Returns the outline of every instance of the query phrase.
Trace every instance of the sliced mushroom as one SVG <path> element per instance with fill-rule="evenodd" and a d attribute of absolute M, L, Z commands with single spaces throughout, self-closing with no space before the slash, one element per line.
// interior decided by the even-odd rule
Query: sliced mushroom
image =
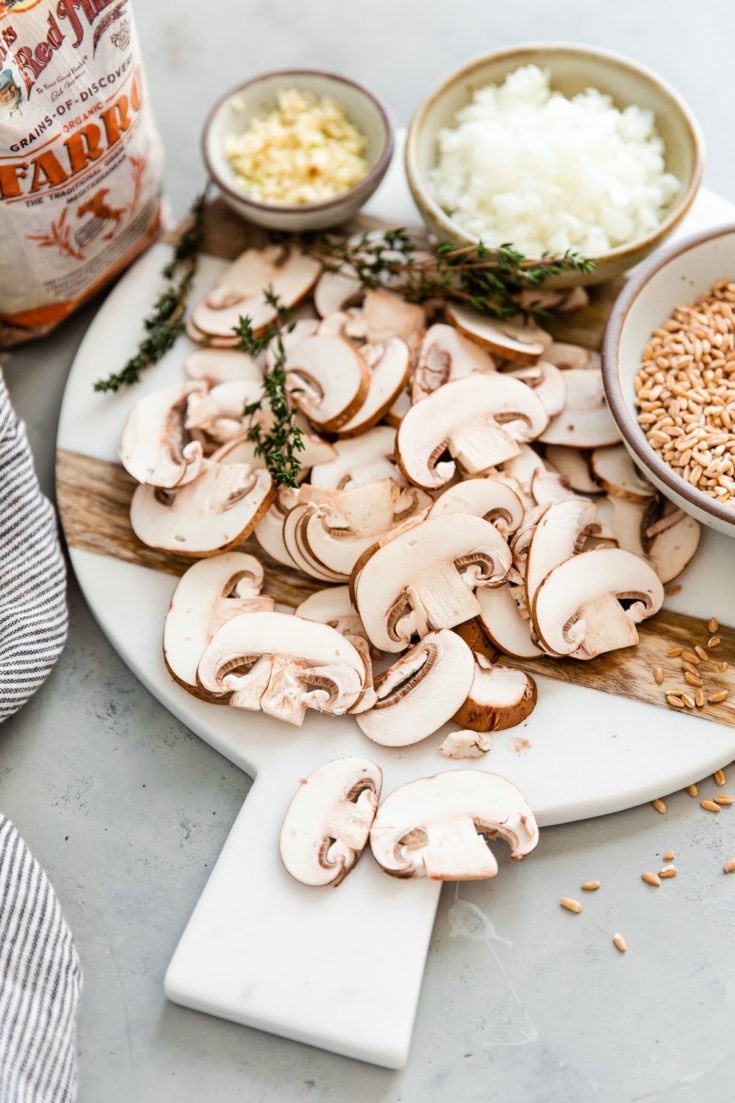
<path fill-rule="evenodd" d="M 487 587 L 477 591 L 476 595 L 479 607 L 478 619 L 489 639 L 495 647 L 507 655 L 521 659 L 539 657 L 544 653 L 534 642 L 531 636 L 531 621 L 522 617 L 518 604 L 513 597 L 514 588 L 509 584 L 494 588 Z"/>
<path fill-rule="evenodd" d="M 701 526 L 690 516 L 682 514 L 681 518 L 674 524 L 655 534 L 648 547 L 648 559 L 664 585 L 677 578 L 691 561 L 697 550 L 701 536 Z"/>
<path fill-rule="evenodd" d="M 524 517 L 524 508 L 523 503 L 517 492 L 510 486 L 496 477 L 464 480 L 442 492 L 431 508 L 430 517 L 453 513 L 464 513 L 476 515 L 495 525 L 498 531 L 506 538 L 520 526 Z"/>
<path fill-rule="evenodd" d="M 234 693 L 230 703 L 239 707 L 259 707 L 266 713 L 296 726 L 302 725 L 306 708 L 341 716 L 358 701 L 365 685 L 365 670 L 363 660 L 354 646 L 332 627 L 291 614 L 263 612 L 243 614 L 229 621 L 215 634 L 200 660 L 197 677 L 204 689 L 214 694 Z M 261 685 L 263 666 L 270 666 L 268 682 L 258 701 L 244 705 L 243 696 L 254 679 Z"/>
<path fill-rule="evenodd" d="M 591 454 L 590 463 L 593 474 L 601 486 L 610 494 L 620 498 L 626 498 L 633 502 L 645 504 L 658 495 L 656 489 L 639 474 L 626 448 L 621 444 L 609 447 L 596 449 Z"/>
<path fill-rule="evenodd" d="M 580 370 L 599 367 L 599 355 L 592 350 L 575 344 L 554 341 L 544 352 L 544 359 L 563 370 L 575 369 Z"/>
<path fill-rule="evenodd" d="M 295 322 L 293 326 L 272 339 L 269 343 L 265 356 L 266 367 L 272 371 L 276 364 L 277 357 L 280 352 L 280 346 L 287 354 L 308 337 L 316 335 L 320 329 L 320 322 L 312 317 Z"/>
<path fill-rule="evenodd" d="M 450 321 L 467 337 L 480 345 L 498 357 L 523 363 L 535 363 L 552 343 L 552 337 L 534 323 L 524 324 L 516 319 L 496 319 L 479 313 L 470 308 L 453 304 L 445 304 L 445 312 Z"/>
<path fill-rule="evenodd" d="M 383 746 L 400 747 L 412 745 L 426 738 L 445 724 L 454 714 L 470 692 L 474 674 L 473 655 L 466 643 L 454 632 L 443 630 L 430 633 L 374 681 L 376 700 L 371 709 L 357 716 L 357 723 L 367 737 Z"/>
<path fill-rule="evenodd" d="M 644 529 L 649 510 L 647 505 L 634 502 L 628 499 L 607 495 L 597 501 L 598 516 L 604 527 L 604 534 L 612 536 L 619 547 L 641 558 L 646 558 L 646 548 L 644 542 Z"/>
<path fill-rule="evenodd" d="M 411 398 L 407 389 L 399 394 L 384 416 L 387 424 L 397 429 L 411 406 Z"/>
<path fill-rule="evenodd" d="M 536 364 L 519 366 L 504 370 L 504 374 L 520 380 L 532 389 L 541 402 L 550 418 L 562 411 L 566 400 L 566 389 L 563 373 L 555 366 L 544 360 L 539 360 Z"/>
<path fill-rule="evenodd" d="M 192 326 L 201 334 L 234 344 L 238 341 L 233 329 L 242 317 L 249 317 L 255 335 L 260 336 L 277 317 L 277 308 L 266 300 L 265 293 L 269 292 L 283 307 L 291 307 L 307 295 L 320 275 L 321 267 L 318 262 L 295 249 L 273 244 L 261 250 L 249 249 L 236 260 L 217 281 L 214 287 L 194 308 L 191 318 Z"/>
<path fill-rule="evenodd" d="M 401 485 L 405 485 L 405 479 L 395 464 L 391 462 L 395 452 L 395 430 L 388 426 L 376 426 L 358 438 L 339 440 L 334 445 L 334 458 L 313 467 L 310 479 L 311 485 L 328 489 L 349 489 L 388 477 L 392 478 Z"/>
<path fill-rule="evenodd" d="M 191 440 L 185 426 L 187 404 L 191 395 L 204 396 L 208 390 L 206 384 L 198 382 L 175 384 L 147 395 L 137 401 L 130 410 L 124 423 L 119 450 L 120 461 L 125 468 L 138 482 L 168 489 L 182 486 L 194 480 L 201 470 L 204 461 L 202 443 Z"/>
<path fill-rule="evenodd" d="M 314 771 L 302 781 L 284 817 L 280 835 L 280 854 L 286 870 L 299 882 L 312 886 L 338 886 L 356 865 L 367 842 L 380 797 L 382 785 L 382 772 L 376 764 L 360 758 L 342 758 L 327 763 Z"/>
<path fill-rule="evenodd" d="M 587 626 L 580 610 L 588 604 L 608 594 L 630 603 L 624 613 L 634 625 L 658 612 L 663 602 L 664 594 L 662 585 L 654 570 L 647 562 L 624 550 L 603 548 L 581 553 L 563 562 L 548 574 L 536 591 L 531 610 L 535 630 L 544 649 L 555 655 L 571 655 L 584 644 Z"/>
<path fill-rule="evenodd" d="M 452 718 L 465 728 L 480 732 L 500 731 L 516 726 L 524 721 L 534 709 L 537 701 L 537 688 L 534 679 L 523 671 L 491 663 L 481 654 L 475 654 L 474 676 L 471 688 L 466 700 Z"/>
<path fill-rule="evenodd" d="M 366 293 L 362 307 L 366 330 L 367 341 L 372 344 L 385 342 L 391 337 L 401 337 L 411 348 L 415 345 L 419 335 L 423 332 L 425 321 L 425 314 L 422 306 L 410 303 L 398 296 L 384 290 L 371 290 Z"/>
<path fill-rule="evenodd" d="M 454 770 L 410 782 L 391 793 L 379 807 L 370 836 L 373 855 L 386 873 L 403 878 L 423 876 L 438 880 L 459 880 L 480 879 L 494 876 L 498 867 L 486 840 L 500 836 L 510 844 L 512 860 L 520 860 L 534 849 L 538 841 L 538 829 L 531 809 L 520 791 L 505 778 L 479 770 Z"/>
<path fill-rule="evenodd" d="M 285 367 L 289 389 L 295 403 L 313 423 L 326 432 L 332 432 L 346 423 L 358 410 L 367 396 L 370 379 L 368 369 L 361 355 L 349 342 L 338 336 L 314 335 L 301 341 L 288 352 Z"/>
<path fill-rule="evenodd" d="M 535 438 L 549 422 L 546 411 L 531 389 L 522 383 L 497 372 L 476 374 L 444 385 L 409 410 L 398 429 L 396 447 L 399 464 L 408 478 L 417 485 L 427 489 L 437 489 L 447 483 L 455 473 L 455 462 L 441 459 L 446 449 L 465 473 L 473 475 L 485 473 L 519 452 L 517 442 Z"/>
<path fill-rule="evenodd" d="M 265 552 L 278 562 L 289 567 L 296 569 L 296 564 L 285 546 L 283 535 L 283 530 L 286 517 L 289 510 L 297 504 L 297 491 L 291 488 L 281 487 L 278 491 L 273 503 L 265 513 L 252 533 Z"/>
<path fill-rule="evenodd" d="M 589 295 L 585 288 L 580 286 L 569 288 L 527 288 L 521 291 L 515 298 L 521 308 L 528 311 L 532 309 L 551 310 L 557 313 L 566 313 L 575 311 L 589 305 Z"/>
<path fill-rule="evenodd" d="M 631 621 L 615 596 L 610 594 L 606 594 L 582 605 L 578 612 L 579 619 L 584 621 L 586 627 L 582 645 L 570 657 L 581 660 L 589 660 L 601 654 L 627 647 L 636 645 L 639 638 L 635 624 Z"/>
<path fill-rule="evenodd" d="M 263 582 L 263 567 L 253 556 L 238 551 L 195 562 L 183 575 L 176 586 L 165 620 L 163 642 L 164 661 L 172 677 L 182 686 L 196 695 L 208 696 L 197 683 L 197 669 L 201 656 L 217 630 L 229 619 L 246 612 L 273 611 L 273 599 L 260 593 Z"/>
<path fill-rule="evenodd" d="M 449 734 L 440 746 L 439 751 L 447 757 L 453 759 L 474 759 L 481 758 L 491 750 L 491 738 L 488 733 L 469 730 L 461 730 Z"/>
<path fill-rule="evenodd" d="M 547 576 L 556 566 L 582 551 L 587 535 L 600 532 L 600 525 L 594 503 L 581 499 L 552 503 L 540 519 L 533 532 L 526 560 L 525 583 L 528 602 L 532 603 L 539 586 Z"/>
<path fill-rule="evenodd" d="M 322 319 L 337 312 L 344 311 L 346 307 L 360 301 L 363 295 L 363 291 L 360 282 L 353 276 L 348 273 L 340 272 L 323 271 L 319 277 L 314 289 L 313 300 L 317 311 Z"/>
<path fill-rule="evenodd" d="M 508 546 L 493 525 L 478 517 L 461 514 L 449 514 L 422 521 L 379 546 L 364 563 L 358 562 L 352 576 L 353 599 L 372 643 L 381 650 L 395 653 L 406 647 L 414 635 L 425 636 L 429 630 L 453 627 L 475 616 L 479 610 L 475 588 L 500 584 L 507 574 L 511 558 Z"/>
<path fill-rule="evenodd" d="M 190 557 L 206 557 L 234 548 L 251 533 L 268 508 L 275 494 L 272 478 L 265 469 L 254 470 L 247 464 L 222 464 L 205 461 L 205 466 L 195 481 L 171 492 L 141 484 L 133 494 L 130 510 L 131 525 L 135 533 L 142 542 L 152 547 Z"/>
<path fill-rule="evenodd" d="M 446 383 L 469 375 L 474 372 L 495 370 L 496 365 L 490 355 L 476 343 L 463 336 L 453 325 L 435 324 L 428 329 L 423 339 L 412 381 L 411 400 L 416 403 Z"/>
<path fill-rule="evenodd" d="M 544 506 L 556 502 L 578 498 L 576 493 L 571 487 L 565 477 L 554 471 L 540 469 L 534 472 L 531 485 L 531 491 L 537 506 Z"/>
<path fill-rule="evenodd" d="M 344 635 L 365 635 L 365 630 L 358 613 L 351 601 L 348 586 L 334 586 L 314 592 L 295 609 L 295 614 L 306 619 L 328 624 Z"/>
<path fill-rule="evenodd" d="M 263 393 L 261 381 L 243 379 L 229 381 L 216 385 L 206 394 L 194 394 L 189 396 L 185 426 L 190 433 L 195 430 L 204 433 L 209 440 L 219 443 L 225 443 L 241 436 L 247 424 L 244 414 L 245 407 L 260 400 Z M 257 411 L 253 419 L 267 429 L 274 423 L 271 410 Z"/>
<path fill-rule="evenodd" d="M 563 411 L 551 420 L 548 426 L 539 436 L 541 442 L 583 448 L 597 448 L 618 443 L 620 439 L 620 434 L 607 406 L 601 372 L 597 369 L 570 369 L 564 372 L 564 380 L 566 388 L 566 403 Z"/>
<path fill-rule="evenodd" d="M 411 353 L 405 341 L 398 337 L 390 337 L 383 345 L 375 346 L 366 345 L 361 348 L 361 355 L 368 361 L 370 377 L 367 394 L 362 404 L 355 414 L 336 431 L 340 437 L 356 436 L 364 433 L 380 420 L 407 383 L 411 366 Z"/>
<path fill-rule="evenodd" d="M 602 489 L 592 475 L 586 453 L 576 449 L 557 445 L 547 445 L 545 449 L 545 457 L 548 465 L 565 478 L 571 488 L 582 495 L 599 494 Z"/>
<path fill-rule="evenodd" d="M 534 475 L 537 471 L 546 471 L 546 466 L 541 456 L 531 447 L 525 443 L 520 443 L 518 455 L 502 463 L 501 469 L 504 474 L 515 481 L 523 497 L 524 504 L 528 510 L 536 505 L 531 489 Z"/>
<path fill-rule="evenodd" d="M 305 429 L 303 420 L 300 425 L 300 415 L 296 415 L 295 421 L 301 431 L 303 449 L 297 453 L 300 470 L 296 476 L 298 481 L 302 481 L 313 466 L 330 463 L 337 455 L 334 446 L 320 436 Z M 255 468 L 265 468 L 265 457 L 256 451 L 256 443 L 245 434 L 234 438 L 224 444 L 211 456 L 212 460 L 221 463 L 246 463 Z"/>
<path fill-rule="evenodd" d="M 240 350 L 230 349 L 204 348 L 196 351 L 187 358 L 184 364 L 185 373 L 190 379 L 207 382 L 210 386 L 236 380 L 249 380 L 262 382 L 263 373 L 258 362 Z"/>

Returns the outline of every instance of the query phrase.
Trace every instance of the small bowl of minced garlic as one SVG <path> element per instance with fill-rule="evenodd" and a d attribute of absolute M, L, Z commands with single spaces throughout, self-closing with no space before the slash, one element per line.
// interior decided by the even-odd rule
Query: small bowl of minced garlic
<path fill-rule="evenodd" d="M 208 173 L 230 206 L 247 220 L 269 229 L 296 232 L 324 229 L 348 220 L 369 199 L 385 175 L 393 153 L 393 131 L 385 109 L 370 92 L 345 77 L 313 70 L 286 70 L 258 76 L 222 95 L 205 121 L 201 146 Z"/>

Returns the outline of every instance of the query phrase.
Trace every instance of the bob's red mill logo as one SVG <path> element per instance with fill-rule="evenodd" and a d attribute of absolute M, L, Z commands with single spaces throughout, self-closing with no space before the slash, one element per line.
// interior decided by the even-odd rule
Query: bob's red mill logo
<path fill-rule="evenodd" d="M 12 46 L 13 59 L 25 84 L 26 95 L 29 99 L 34 85 L 64 41 L 71 35 L 71 45 L 78 48 L 82 42 L 86 28 L 91 26 L 103 10 L 115 2 L 115 0 L 58 0 L 55 13 L 49 13 L 47 22 L 48 30 L 44 38 L 34 45 L 18 44 L 18 33 L 11 27 L 4 29 L 0 35 L 0 62 L 4 62 Z"/>

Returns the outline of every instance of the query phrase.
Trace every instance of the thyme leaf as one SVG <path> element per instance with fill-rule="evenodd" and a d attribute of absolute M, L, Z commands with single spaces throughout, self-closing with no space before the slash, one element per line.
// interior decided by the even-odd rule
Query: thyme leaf
<path fill-rule="evenodd" d="M 169 282 L 154 303 L 151 312 L 144 320 L 143 324 L 147 335 L 140 342 L 137 351 L 125 364 L 121 370 L 95 382 L 93 390 L 101 392 L 116 392 L 122 387 L 136 384 L 146 368 L 157 362 L 169 351 L 184 328 L 184 316 L 189 292 L 196 272 L 203 229 L 203 219 L 207 188 L 195 200 L 191 209 L 191 223 L 179 238 L 170 260 L 162 270 L 162 277 Z"/>

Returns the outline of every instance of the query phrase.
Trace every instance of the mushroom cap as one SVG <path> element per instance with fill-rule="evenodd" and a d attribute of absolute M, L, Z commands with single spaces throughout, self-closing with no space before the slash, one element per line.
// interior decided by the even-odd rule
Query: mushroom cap
<path fill-rule="evenodd" d="M 555 567 L 546 577 L 536 591 L 531 609 L 534 627 L 545 650 L 555 655 L 570 655 L 583 644 L 586 630 L 584 618 L 575 619 L 581 607 L 608 594 L 634 602 L 624 612 L 634 624 L 656 613 L 663 603 L 664 591 L 658 576 L 648 563 L 627 551 L 617 548 L 599 548 L 576 555 Z"/>
<path fill-rule="evenodd" d="M 465 480 L 450 487 L 436 498 L 430 512 L 433 517 L 450 513 L 464 513 L 476 515 L 493 524 L 504 537 L 512 534 L 521 524 L 524 517 L 524 506 L 518 494 L 506 483 L 495 477 L 487 477 Z"/>
<path fill-rule="evenodd" d="M 471 650 L 455 632 L 445 629 L 428 634 L 374 681 L 376 700 L 372 708 L 356 717 L 358 725 L 369 739 L 384 746 L 399 747 L 411 745 L 428 737 L 450 719 L 467 697 L 474 677 L 474 662 Z"/>
<path fill-rule="evenodd" d="M 470 474 L 481 474 L 519 452 L 516 441 L 527 441 L 536 438 L 548 424 L 548 415 L 533 391 L 523 383 L 498 371 L 476 374 L 446 384 L 409 409 L 401 422 L 397 435 L 397 456 L 401 467 L 409 480 L 426 489 L 436 489 L 446 484 L 455 474 L 455 462 L 439 460 L 446 448 Z M 499 446 L 503 440 L 507 449 L 504 455 Z"/>
<path fill-rule="evenodd" d="M 228 621 L 216 632 L 201 658 L 197 674 L 200 684 L 211 693 L 244 690 L 251 679 L 255 661 L 262 656 L 285 660 L 268 682 L 267 692 L 274 698 L 278 694 L 279 684 L 288 679 L 283 691 L 289 695 L 300 714 L 308 707 L 336 715 L 344 714 L 358 699 L 365 683 L 365 668 L 362 658 L 353 645 L 332 627 L 291 614 L 264 612 L 243 614 Z"/>
<path fill-rule="evenodd" d="M 467 337 L 476 342 L 493 354 L 506 359 L 524 363 L 535 363 L 552 343 L 552 337 L 542 329 L 533 323 L 524 323 L 519 319 L 497 319 L 482 314 L 469 307 L 449 303 L 445 305 L 445 312 L 450 321 Z"/>
<path fill-rule="evenodd" d="M 597 369 L 570 369 L 563 372 L 566 389 L 566 402 L 563 410 L 551 420 L 548 426 L 539 436 L 541 442 L 583 448 L 597 448 L 618 443 L 620 439 L 620 434 L 607 405 L 601 371 Z"/>
<path fill-rule="evenodd" d="M 280 835 L 280 854 L 286 870 L 298 881 L 311 886 L 339 885 L 355 866 L 367 842 L 382 788 L 382 772 L 376 764 L 362 758 L 347 757 L 327 762 L 302 781 L 284 817 Z"/>
<path fill-rule="evenodd" d="M 524 858 L 538 843 L 538 830 L 532 810 L 519 790 L 506 779 L 495 774 L 477 770 L 453 770 L 410 782 L 391 793 L 379 807 L 370 835 L 371 847 L 375 858 L 386 872 L 399 877 L 427 876 L 439 880 L 476 879 L 495 875 L 498 866 L 484 839 L 499 836 L 507 840 L 514 860 Z"/>
<path fill-rule="evenodd" d="M 367 394 L 362 404 L 353 416 L 337 430 L 339 436 L 355 436 L 363 433 L 376 424 L 384 415 L 408 381 L 412 360 L 410 349 L 401 337 L 390 337 L 381 345 L 365 345 L 361 347 L 361 353 L 368 362 L 370 375 Z"/>
<path fill-rule="evenodd" d="M 339 336 L 316 334 L 301 341 L 288 351 L 284 367 L 290 391 L 296 404 L 315 425 L 328 432 L 334 431 L 351 419 L 364 401 L 369 390 L 370 376 L 366 363 L 350 342 Z"/>
<path fill-rule="evenodd" d="M 205 557 L 234 548 L 250 534 L 268 508 L 275 495 L 271 474 L 264 469 L 252 470 L 248 464 L 221 464 L 205 461 L 205 466 L 195 481 L 168 493 L 155 487 L 143 485 L 136 488 L 131 501 L 130 516 L 131 526 L 140 540 L 149 546 L 186 556 Z"/>
<path fill-rule="evenodd" d="M 120 460 L 125 468 L 138 482 L 168 489 L 184 485 L 197 477 L 203 465 L 203 447 L 199 441 L 191 441 L 185 427 L 188 399 L 195 395 L 203 397 L 207 391 L 206 383 L 192 381 L 177 383 L 144 396 L 136 401 L 128 413 L 123 427 L 119 449 Z"/>
<path fill-rule="evenodd" d="M 473 591 L 478 586 L 499 585 L 506 576 L 511 560 L 510 551 L 504 539 L 488 521 L 468 514 L 448 514 L 430 518 L 408 528 L 383 544 L 362 565 L 358 562 L 352 577 L 354 600 L 372 644 L 383 651 L 396 652 L 406 648 L 414 633 L 424 635 L 431 629 L 452 627 L 476 615 L 479 610 Z"/>
<path fill-rule="evenodd" d="M 181 577 L 173 593 L 164 624 L 163 644 L 164 660 L 171 675 L 182 686 L 192 692 L 201 693 L 197 678 L 197 668 L 204 650 L 219 627 L 232 617 L 251 610 L 260 602 L 262 612 L 273 599 L 259 597 L 263 581 L 263 567 L 255 557 L 241 552 L 232 552 L 195 562 Z"/>
<path fill-rule="evenodd" d="M 495 370 L 495 364 L 491 356 L 476 343 L 463 336 L 454 326 L 439 323 L 433 325 L 427 330 L 421 345 L 417 363 L 412 379 L 411 398 L 414 404 L 446 383 L 467 376 L 474 372 Z"/>
<path fill-rule="evenodd" d="M 479 732 L 499 731 L 514 727 L 521 723 L 531 714 L 537 703 L 537 688 L 534 679 L 524 671 L 505 666 L 492 664 L 481 654 L 476 654 L 473 682 L 466 700 L 453 716 L 454 721 L 466 728 Z"/>

